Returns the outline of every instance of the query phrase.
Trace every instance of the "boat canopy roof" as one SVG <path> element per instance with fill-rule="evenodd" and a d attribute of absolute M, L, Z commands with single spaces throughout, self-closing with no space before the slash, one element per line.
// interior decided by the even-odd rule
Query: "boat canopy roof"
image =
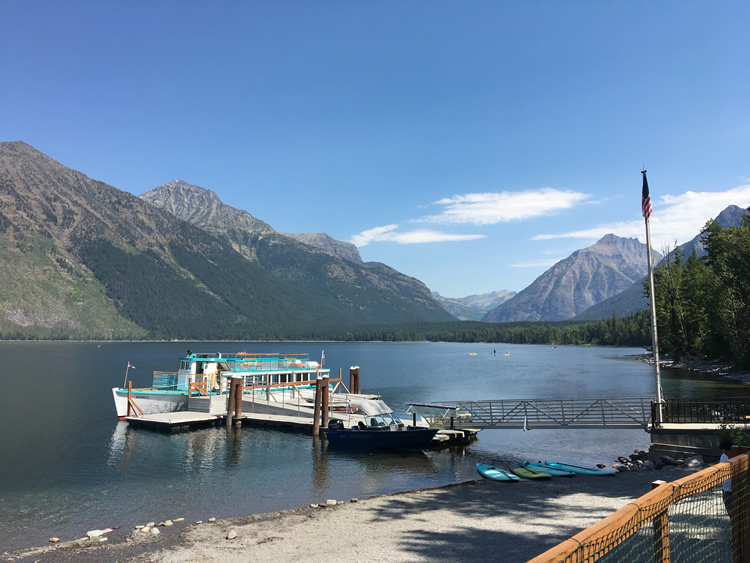
<path fill-rule="evenodd" d="M 393 412 L 391 408 L 382 400 L 370 399 L 355 399 L 350 401 L 350 405 L 362 411 L 367 416 L 372 416 L 382 414 L 389 414 Z"/>

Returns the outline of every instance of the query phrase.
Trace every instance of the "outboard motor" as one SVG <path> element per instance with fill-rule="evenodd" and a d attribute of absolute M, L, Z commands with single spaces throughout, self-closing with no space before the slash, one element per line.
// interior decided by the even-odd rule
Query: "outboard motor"
<path fill-rule="evenodd" d="M 328 423 L 328 429 L 333 430 L 342 430 L 344 429 L 344 425 L 342 420 L 335 418 L 331 418 Z"/>

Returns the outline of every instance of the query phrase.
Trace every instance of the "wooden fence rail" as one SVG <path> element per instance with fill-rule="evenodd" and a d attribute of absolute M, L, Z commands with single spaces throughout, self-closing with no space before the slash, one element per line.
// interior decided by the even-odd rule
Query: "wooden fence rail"
<path fill-rule="evenodd" d="M 616 553 L 614 560 L 633 560 L 633 553 L 638 553 L 639 559 L 661 562 L 680 560 L 685 554 L 677 554 L 675 522 L 678 518 L 675 504 L 712 492 L 713 496 L 697 499 L 695 503 L 709 505 L 696 507 L 687 519 L 694 523 L 694 529 L 682 536 L 689 536 L 692 560 L 722 560 L 720 549 L 727 547 L 721 537 L 731 537 L 731 558 L 733 562 L 750 561 L 750 480 L 748 476 L 750 469 L 750 453 L 733 456 L 730 460 L 669 483 L 659 481 L 653 490 L 625 506 L 616 512 L 535 558 L 529 563 L 566 562 L 593 562 Z M 716 500 L 727 480 L 731 482 L 732 504 L 726 507 Z M 716 527 L 716 522 L 723 523 L 730 532 L 711 541 L 710 525 Z M 628 542 L 635 542 L 636 535 L 645 529 L 650 530 L 651 537 L 627 550 Z M 706 550 L 705 558 L 697 551 L 701 547 Z M 704 528 L 699 528 L 702 519 Z M 703 545 L 699 546 L 698 535 Z"/>

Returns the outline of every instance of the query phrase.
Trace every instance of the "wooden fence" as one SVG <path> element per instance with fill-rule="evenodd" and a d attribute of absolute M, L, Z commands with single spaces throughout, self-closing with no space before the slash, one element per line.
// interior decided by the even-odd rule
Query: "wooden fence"
<path fill-rule="evenodd" d="M 533 563 L 551 562 L 636 561 L 680 561 L 731 560 L 735 562 L 750 561 L 750 453 L 741 453 L 731 459 L 672 482 L 655 482 L 651 491 L 604 519 L 533 559 Z M 731 482 L 731 506 L 724 499 L 724 483 Z M 740 448 L 735 447 L 733 453 L 739 452 Z"/>

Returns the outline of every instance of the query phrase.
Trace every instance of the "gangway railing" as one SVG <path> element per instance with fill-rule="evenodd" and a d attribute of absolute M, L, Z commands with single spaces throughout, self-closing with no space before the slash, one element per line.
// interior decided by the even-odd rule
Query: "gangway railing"
<path fill-rule="evenodd" d="M 464 426 L 480 429 L 512 429 L 595 428 L 628 429 L 637 428 L 648 429 L 652 421 L 652 398 L 582 399 L 487 400 L 481 401 L 446 401 L 428 404 L 412 403 L 408 405 L 407 413 L 421 414 L 431 426 L 445 427 Z"/>

